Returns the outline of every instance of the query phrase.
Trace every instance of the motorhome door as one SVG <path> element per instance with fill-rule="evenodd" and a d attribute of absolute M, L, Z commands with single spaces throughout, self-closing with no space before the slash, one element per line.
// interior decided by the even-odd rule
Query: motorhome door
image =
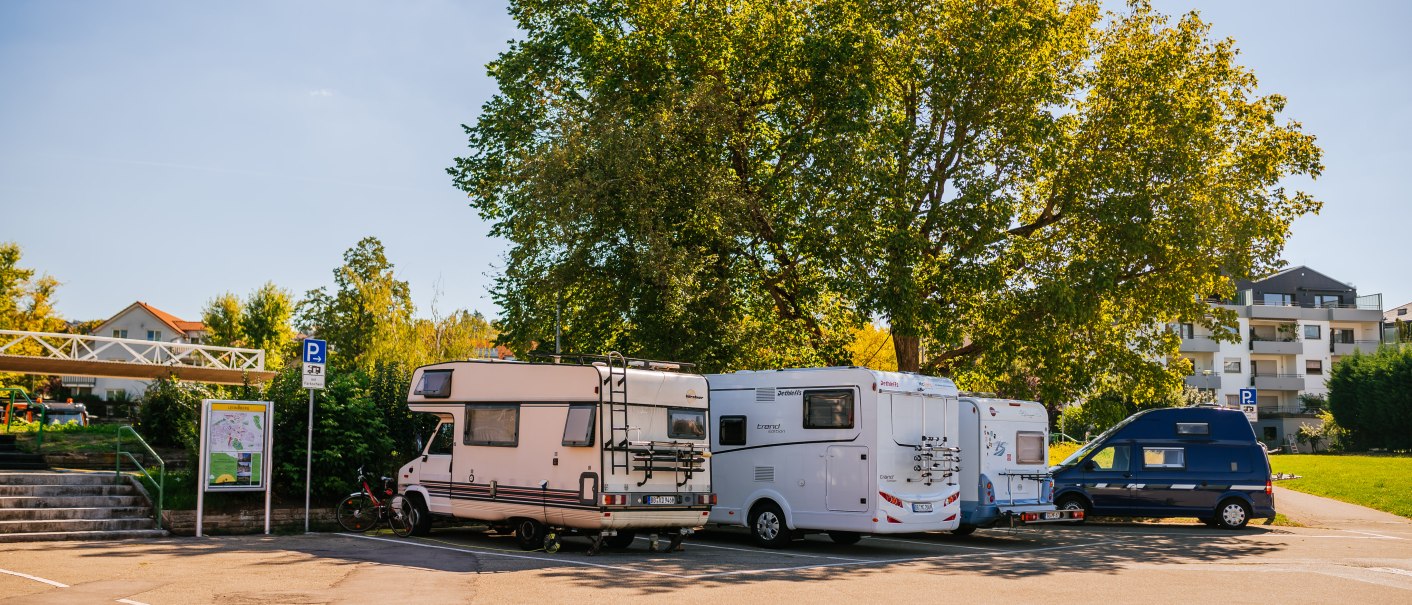
<path fill-rule="evenodd" d="M 827 460 L 826 507 L 831 511 L 859 512 L 869 510 L 868 502 L 871 492 L 870 474 L 867 458 L 868 448 L 863 446 L 828 446 L 827 451 Z"/>
<path fill-rule="evenodd" d="M 450 483 L 452 479 L 452 466 L 456 435 L 454 421 L 446 418 L 436 429 L 428 445 L 418 472 L 419 482 L 426 486 L 431 497 L 427 507 L 431 512 L 450 514 L 452 507 L 450 495 Z"/>

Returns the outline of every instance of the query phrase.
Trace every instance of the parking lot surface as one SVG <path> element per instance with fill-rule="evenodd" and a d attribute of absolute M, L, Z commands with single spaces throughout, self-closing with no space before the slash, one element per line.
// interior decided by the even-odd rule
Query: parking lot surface
<path fill-rule="evenodd" d="M 825 536 L 810 536 L 785 551 L 754 547 L 742 530 L 706 531 L 691 538 L 680 553 L 652 553 L 643 537 L 630 549 L 587 556 L 587 540 L 569 537 L 558 554 L 520 551 L 510 538 L 472 528 L 440 530 L 429 537 L 404 539 L 386 535 L 321 534 L 267 537 L 179 538 L 118 543 L 17 544 L 0 561 L 0 595 L 15 603 L 365 603 L 390 599 L 431 603 L 520 603 L 672 601 L 734 603 L 933 601 L 944 599 L 1000 603 L 1258 601 L 1412 603 L 1412 525 L 1394 517 L 1328 514 L 1340 520 L 1321 527 L 1254 527 L 1233 533 L 1182 523 L 1099 524 L 981 531 L 967 538 L 938 534 L 872 537 L 852 546 L 835 545 Z M 1310 497 L 1302 506 L 1323 506 L 1326 500 Z"/>

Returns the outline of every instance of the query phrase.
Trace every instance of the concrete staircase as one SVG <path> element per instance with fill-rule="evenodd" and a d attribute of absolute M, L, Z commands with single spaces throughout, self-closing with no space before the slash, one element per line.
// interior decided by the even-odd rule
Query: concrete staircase
<path fill-rule="evenodd" d="M 19 471 L 0 471 L 0 543 L 63 540 L 106 540 L 166 536 L 167 532 L 155 528 L 148 497 L 125 479 L 123 483 L 115 485 L 113 473 Z"/>
<path fill-rule="evenodd" d="M 22 452 L 18 449 L 15 436 L 10 434 L 0 434 L 0 470 L 48 469 L 48 467 L 42 455 Z"/>

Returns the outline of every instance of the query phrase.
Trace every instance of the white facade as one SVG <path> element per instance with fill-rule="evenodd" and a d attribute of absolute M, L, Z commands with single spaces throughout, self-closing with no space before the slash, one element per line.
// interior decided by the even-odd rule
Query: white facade
<path fill-rule="evenodd" d="M 91 331 L 90 335 L 97 336 L 166 342 L 201 344 L 205 337 L 205 326 L 200 322 L 186 321 L 140 301 L 127 307 Z M 77 377 L 62 377 L 63 384 L 74 390 L 76 394 L 83 394 L 86 390 L 106 401 L 126 396 L 128 400 L 137 400 L 145 391 L 150 381 L 134 379 Z M 120 349 L 109 353 L 98 355 L 98 359 L 127 359 Z"/>

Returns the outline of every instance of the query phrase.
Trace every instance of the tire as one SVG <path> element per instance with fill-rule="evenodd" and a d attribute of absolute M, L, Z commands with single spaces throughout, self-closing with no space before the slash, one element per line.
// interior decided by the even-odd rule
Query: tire
<path fill-rule="evenodd" d="M 387 510 L 387 521 L 390 528 L 397 537 L 409 537 L 414 530 L 416 519 L 416 513 L 415 508 L 409 499 L 405 497 L 399 496 L 393 498 Z"/>
<path fill-rule="evenodd" d="M 752 509 L 749 519 L 749 527 L 753 540 L 762 547 L 776 549 L 786 547 L 793 539 L 793 533 L 788 527 L 781 509 L 773 501 L 764 501 Z"/>
<path fill-rule="evenodd" d="M 368 532 L 378 526 L 377 510 L 370 498 L 364 494 L 353 494 L 342 499 L 336 508 L 336 517 L 339 525 L 349 532 L 358 533 Z"/>
<path fill-rule="evenodd" d="M 833 542 L 842 545 L 852 545 L 857 543 L 862 539 L 862 535 L 856 532 L 838 531 L 829 531 L 827 534 Z"/>
<path fill-rule="evenodd" d="M 618 549 L 625 549 L 630 547 L 634 542 L 636 535 L 634 532 L 623 532 L 619 531 L 616 535 L 605 538 L 603 544 L 609 548 Z"/>
<path fill-rule="evenodd" d="M 1056 502 L 1056 508 L 1062 510 L 1083 510 L 1085 519 L 1073 522 L 1076 524 L 1083 524 L 1092 514 L 1092 507 L 1084 497 L 1074 494 L 1067 494 L 1060 497 Z"/>
<path fill-rule="evenodd" d="M 534 519 L 524 518 L 517 521 L 515 525 L 515 539 L 517 544 L 522 550 L 531 551 L 540 549 L 545 546 L 546 528 L 543 524 Z"/>
<path fill-rule="evenodd" d="M 954 535 L 961 536 L 968 536 L 975 532 L 978 528 L 977 526 L 964 524 L 951 531 Z"/>
<path fill-rule="evenodd" d="M 1216 526 L 1225 529 L 1233 530 L 1245 527 L 1251 518 L 1251 509 L 1244 501 L 1236 498 L 1229 498 L 1217 506 L 1215 520 Z"/>
<path fill-rule="evenodd" d="M 406 498 L 409 502 L 412 508 L 412 524 L 411 535 L 416 536 L 428 536 L 431 532 L 433 519 L 424 501 L 419 495 L 413 494 L 409 494 Z"/>

